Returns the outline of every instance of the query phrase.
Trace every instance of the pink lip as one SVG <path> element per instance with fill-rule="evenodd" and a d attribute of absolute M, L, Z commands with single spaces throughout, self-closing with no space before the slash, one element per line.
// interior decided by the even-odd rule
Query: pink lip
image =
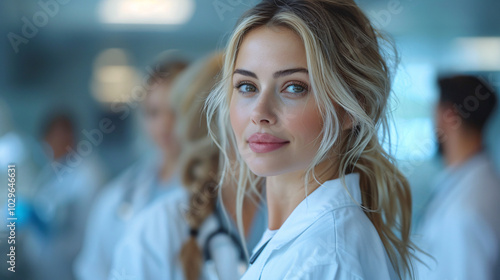
<path fill-rule="evenodd" d="M 289 141 L 276 137 L 266 133 L 254 133 L 248 140 L 249 146 L 252 151 L 256 153 L 266 153 L 271 152 L 280 148 L 284 146 L 289 143 Z"/>

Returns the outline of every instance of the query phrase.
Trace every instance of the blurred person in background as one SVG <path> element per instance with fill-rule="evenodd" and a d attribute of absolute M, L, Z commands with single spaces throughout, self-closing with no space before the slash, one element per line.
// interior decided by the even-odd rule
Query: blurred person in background
<path fill-rule="evenodd" d="M 433 188 L 433 193 L 420 223 L 417 227 L 416 236 L 422 249 L 431 255 L 434 259 L 426 259 L 427 265 L 419 264 L 419 279 L 446 279 L 463 280 L 467 279 L 486 280 L 500 279 L 500 180 L 486 149 L 483 144 L 486 124 L 496 106 L 497 98 L 492 88 L 481 79 L 471 76 L 456 76 L 439 79 L 440 98 L 436 110 L 436 124 L 440 149 L 447 167 L 437 179 Z"/>
<path fill-rule="evenodd" d="M 16 240 L 24 240 L 25 228 L 29 220 L 30 214 L 28 198 L 33 192 L 33 179 L 40 170 L 40 163 L 44 157 L 39 149 L 40 145 L 32 136 L 25 135 L 16 129 L 12 117 L 12 112 L 5 102 L 0 97 L 0 165 L 5 167 L 5 172 L 0 172 L 0 181 L 5 183 L 5 187 L 0 188 L 0 218 L 7 222 L 7 218 L 16 218 L 15 222 Z M 28 268 L 25 254 L 15 254 L 15 274 L 8 270 L 11 266 L 10 262 L 10 247 L 15 244 L 17 253 L 23 251 L 25 244 L 22 242 L 12 243 L 13 239 L 7 239 L 11 231 L 10 227 L 2 226 L 0 229 L 0 252 L 6 252 L 0 255 L 0 279 L 29 279 Z M 7 185 L 9 177 L 7 170 L 7 165 L 15 165 L 14 188 L 13 197 L 9 200 L 10 187 Z M 9 215 L 10 210 L 7 203 L 15 203 L 14 216 Z"/>
<path fill-rule="evenodd" d="M 47 149 L 42 147 L 47 145 L 45 142 L 41 143 L 36 136 L 24 132 L 13 122 L 11 109 L 0 97 L 0 165 L 5 166 L 13 164 L 20 170 L 22 170 L 22 176 L 16 178 L 16 183 L 20 186 L 16 190 L 16 197 L 22 196 L 24 198 L 32 196 L 35 190 L 34 183 L 36 176 L 42 168 L 46 166 L 48 161 L 52 160 L 46 153 Z M 7 198 L 7 188 L 0 188 L 0 195 Z M 7 173 L 0 173 L 0 179 L 7 179 Z M 0 205 L 6 204 L 7 200 L 4 201 L 0 200 Z M 19 201 L 15 203 L 19 207 Z M 49 149 L 49 154 L 53 153 Z M 23 206 L 25 201 L 22 199 Z M 20 213 L 18 212 L 18 220 Z"/>
<path fill-rule="evenodd" d="M 245 203 L 243 226 L 245 234 L 239 238 L 235 223 L 236 219 L 236 183 L 228 178 L 217 195 L 217 183 L 221 174 L 219 168 L 220 151 L 209 137 L 206 118 L 203 109 L 204 102 L 218 78 L 222 65 L 222 54 L 214 54 L 190 67 L 179 79 L 172 89 L 172 98 L 178 100 L 177 115 L 180 120 L 177 132 L 179 140 L 183 142 L 180 171 L 183 187 L 173 195 L 161 199 L 141 215 L 134 225 L 117 247 L 115 254 L 110 280 L 139 279 L 151 279 L 188 280 L 211 279 L 230 280 L 239 279 L 246 266 L 246 251 L 256 245 L 267 224 L 265 207 L 259 206 L 249 199 Z M 255 194 L 255 202 L 260 194 Z M 240 240 L 245 240 L 243 247 Z"/>
<path fill-rule="evenodd" d="M 84 156 L 78 153 L 79 149 L 77 144 L 75 124 L 72 117 L 65 113 L 54 113 L 42 128 L 43 140 L 49 160 L 36 179 L 34 185 L 35 190 L 30 199 L 31 215 L 25 238 L 23 242 L 29 268 L 32 275 L 29 279 L 73 279 L 72 265 L 81 247 L 85 225 L 91 204 L 99 187 L 104 183 L 105 177 L 97 157 L 90 155 Z"/>
<path fill-rule="evenodd" d="M 108 185 L 99 195 L 96 202 L 93 206 L 87 225 L 84 245 L 74 267 L 76 278 L 80 280 L 92 280 L 107 279 L 110 271 L 113 252 L 118 241 L 125 232 L 128 225 L 139 213 L 156 199 L 162 196 L 167 195 L 181 184 L 177 173 L 180 144 L 173 135 L 176 120 L 172 108 L 176 104 L 168 104 L 165 100 L 170 94 L 172 83 L 187 65 L 185 61 L 177 57 L 175 53 L 165 52 L 155 63 L 144 87 L 148 94 L 143 101 L 144 125 L 147 132 L 157 146 L 157 152 L 153 157 L 147 156 L 126 170 Z"/>

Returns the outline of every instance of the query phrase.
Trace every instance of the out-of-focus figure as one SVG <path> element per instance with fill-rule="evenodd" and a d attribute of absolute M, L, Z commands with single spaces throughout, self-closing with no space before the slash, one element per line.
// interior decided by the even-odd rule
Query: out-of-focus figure
<path fill-rule="evenodd" d="M 419 264 L 418 279 L 491 280 L 500 278 L 500 180 L 483 144 L 483 137 L 487 121 L 496 107 L 497 99 L 492 88 L 480 79 L 472 76 L 457 76 L 439 79 L 440 97 L 436 112 L 436 125 L 440 147 L 447 167 L 434 184 L 433 193 L 417 230 L 416 240 L 423 250 L 435 259 L 422 256 L 427 265 Z"/>
<path fill-rule="evenodd" d="M 14 182 L 11 184 L 12 188 L 7 184 L 12 177 L 8 176 L 9 172 L 0 172 L 0 182 L 6 182 L 4 187 L 0 188 L 0 218 L 5 221 L 14 222 L 15 226 L 4 226 L 0 227 L 0 252 L 6 252 L 0 255 L 0 279 L 30 279 L 28 271 L 29 267 L 26 260 L 26 254 L 18 253 L 24 251 L 25 245 L 22 241 L 26 232 L 25 230 L 28 223 L 30 214 L 28 198 L 33 192 L 33 178 L 38 172 L 40 168 L 36 159 L 43 159 L 39 143 L 30 136 L 23 133 L 18 130 L 13 120 L 10 107 L 0 97 L 0 166 L 4 166 L 13 165 L 15 171 L 13 175 Z M 11 246 L 15 246 L 14 256 L 12 256 Z M 11 237 L 12 229 L 14 229 L 15 235 Z M 8 220 L 9 217 L 16 220 Z M 11 256 L 16 259 L 13 262 Z M 8 269 L 14 269 L 14 273 Z"/>
<path fill-rule="evenodd" d="M 76 142 L 75 125 L 72 118 L 66 114 L 55 114 L 49 118 L 43 130 L 43 138 L 49 161 L 35 181 L 33 194 L 30 198 L 31 215 L 27 229 L 26 236 L 23 240 L 25 252 L 31 273 L 31 280 L 73 279 L 72 265 L 81 247 L 86 220 L 94 197 L 98 189 L 103 183 L 105 178 L 98 160 L 91 154 L 81 154 Z"/>
<path fill-rule="evenodd" d="M 178 154 L 180 150 L 180 144 L 176 139 L 173 132 L 176 120 L 172 108 L 175 104 L 169 104 L 165 102 L 170 92 L 171 85 L 178 75 L 188 65 L 173 53 L 166 53 L 151 67 L 152 71 L 144 87 L 147 93 L 142 105 L 145 116 L 144 126 L 157 147 L 156 155 L 152 157 L 149 156 L 130 167 L 109 184 L 98 197 L 93 207 L 87 225 L 84 245 L 74 267 L 76 278 L 80 280 L 94 280 L 107 279 L 111 266 L 112 255 L 118 241 L 126 231 L 127 226 L 138 214 L 142 210 L 157 198 L 167 195 L 180 185 L 177 169 Z"/>
<path fill-rule="evenodd" d="M 218 193 L 217 184 L 221 175 L 219 164 L 220 152 L 208 134 L 207 120 L 203 110 L 204 102 L 218 78 L 222 65 L 222 54 L 218 53 L 204 59 L 193 65 L 181 76 L 172 89 L 172 98 L 177 101 L 176 111 L 180 120 L 177 132 L 179 139 L 183 144 L 180 169 L 183 187 L 172 195 L 159 200 L 143 213 L 117 247 L 115 252 L 112 272 L 108 280 L 123 280 L 127 279 L 144 280 L 150 279 L 191 280 L 207 279 L 230 280 L 239 279 L 246 265 L 245 248 L 254 248 L 267 225 L 265 207 L 261 207 L 249 199 L 244 202 L 245 208 L 243 215 L 245 234 L 243 245 L 238 235 L 235 224 L 236 208 L 236 184 L 231 176 L 227 178 Z M 219 200 L 224 202 L 226 213 Z"/>

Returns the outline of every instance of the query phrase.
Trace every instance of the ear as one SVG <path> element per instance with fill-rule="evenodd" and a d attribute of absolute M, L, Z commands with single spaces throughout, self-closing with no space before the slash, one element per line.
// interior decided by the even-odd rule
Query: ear
<path fill-rule="evenodd" d="M 457 129 L 461 124 L 461 118 L 456 110 L 451 105 L 447 104 L 438 104 L 437 108 L 436 109 L 436 123 L 437 127 L 438 127 L 445 130 L 452 129 Z"/>

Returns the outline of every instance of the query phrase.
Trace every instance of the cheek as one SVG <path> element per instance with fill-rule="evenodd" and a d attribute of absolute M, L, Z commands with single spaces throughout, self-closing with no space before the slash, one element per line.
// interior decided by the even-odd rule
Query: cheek
<path fill-rule="evenodd" d="M 150 135 L 154 138 L 156 138 L 158 133 L 157 126 L 154 119 L 152 118 L 149 120 L 148 121 L 146 127 Z"/>
<path fill-rule="evenodd" d="M 170 114 L 166 116 L 165 124 L 165 128 L 168 133 L 173 133 L 174 127 L 175 129 L 176 122 L 176 118 Z"/>
<path fill-rule="evenodd" d="M 307 104 L 305 107 L 299 108 L 290 113 L 287 119 L 288 125 L 287 123 L 288 131 L 294 136 L 295 140 L 299 142 L 304 145 L 308 145 L 312 142 L 317 139 L 322 130 L 323 126 L 322 118 L 317 108 L 316 104 L 311 102 L 311 104 Z"/>
<path fill-rule="evenodd" d="M 159 116 L 158 121 L 158 123 L 157 123 L 159 127 L 162 131 L 166 131 L 170 130 L 172 124 L 171 115 L 167 112 L 169 111 L 162 111 Z"/>
<path fill-rule="evenodd" d="M 156 136 L 161 130 L 161 116 L 159 112 L 158 112 L 153 115 L 148 116 L 147 120 L 146 121 L 146 126 L 150 134 L 151 134 L 154 136 Z"/>
<path fill-rule="evenodd" d="M 230 108 L 230 120 L 231 126 L 238 142 L 239 143 L 243 137 L 244 130 L 249 118 L 246 113 L 245 109 L 238 105 L 237 98 L 233 98 L 231 99 Z"/>

